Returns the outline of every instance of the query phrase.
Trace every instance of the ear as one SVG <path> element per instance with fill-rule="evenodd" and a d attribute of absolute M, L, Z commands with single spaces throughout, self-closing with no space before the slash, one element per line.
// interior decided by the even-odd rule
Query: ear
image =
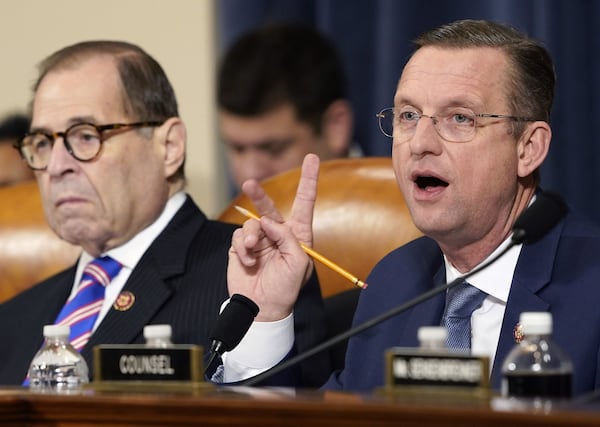
<path fill-rule="evenodd" d="M 160 141 L 163 148 L 165 176 L 170 177 L 174 175 L 184 162 L 185 158 L 187 135 L 187 131 L 185 125 L 181 119 L 177 117 L 171 117 L 160 128 Z"/>
<path fill-rule="evenodd" d="M 323 117 L 322 135 L 324 141 L 327 146 L 328 150 L 332 157 L 343 157 L 347 156 L 350 146 L 352 137 L 354 121 L 352 108 L 347 100 L 340 99 L 335 101 L 327 108 Z"/>
<path fill-rule="evenodd" d="M 518 173 L 519 177 L 526 177 L 530 175 L 541 166 L 547 155 L 549 150 L 552 132 L 547 122 L 541 121 L 537 121 L 532 123 L 528 126 L 519 140 L 517 148 L 518 152 Z"/>

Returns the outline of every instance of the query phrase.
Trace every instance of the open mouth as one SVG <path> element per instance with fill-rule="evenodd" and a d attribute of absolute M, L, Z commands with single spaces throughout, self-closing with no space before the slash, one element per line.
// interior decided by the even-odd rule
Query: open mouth
<path fill-rule="evenodd" d="M 435 188 L 442 187 L 447 187 L 448 183 L 436 177 L 430 176 L 419 176 L 415 181 L 416 185 L 421 189 Z"/>

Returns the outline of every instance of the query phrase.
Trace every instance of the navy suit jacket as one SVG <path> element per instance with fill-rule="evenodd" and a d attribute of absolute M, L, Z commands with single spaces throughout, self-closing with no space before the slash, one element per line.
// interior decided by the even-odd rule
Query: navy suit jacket
<path fill-rule="evenodd" d="M 515 344 L 513 332 L 522 311 L 550 311 L 553 315 L 553 338 L 571 358 L 574 366 L 573 392 L 577 394 L 593 390 L 599 386 L 600 310 L 600 228 L 570 211 L 565 218 L 538 242 L 523 247 L 517 263 L 507 303 L 491 377 L 492 387 L 500 388 L 502 362 Z M 369 287 L 361 292 L 353 325 L 358 325 L 445 282 L 445 271 L 442 254 L 437 244 L 431 238 L 423 237 L 393 251 L 378 263 L 368 278 Z M 442 293 L 350 339 L 348 345 L 344 371 L 333 375 L 324 387 L 357 391 L 368 390 L 384 385 L 384 351 L 392 346 L 418 347 L 417 330 L 422 325 L 440 325 L 446 295 Z"/>
<path fill-rule="evenodd" d="M 226 275 L 228 252 L 236 225 L 209 220 L 188 196 L 185 203 L 144 254 L 132 272 L 123 289 L 135 294 L 135 302 L 128 311 L 117 311 L 112 307 L 94 333 L 82 352 L 93 375 L 92 350 L 97 344 L 119 344 L 144 343 L 143 329 L 146 324 L 171 324 L 173 331 L 173 343 L 202 345 L 206 353 L 210 348 L 209 335 L 222 303 L 228 296 Z M 0 306 L 0 340 L 3 344 L 0 353 L 0 384 L 21 384 L 25 377 L 30 363 L 43 341 L 43 326 L 53 322 L 71 292 L 75 274 L 75 265 L 18 295 Z M 300 352 L 312 348 L 325 338 L 323 305 L 316 275 L 303 289 L 295 307 L 296 351 Z M 314 357 L 301 367 L 303 386 L 321 386 L 331 373 L 329 354 Z"/>

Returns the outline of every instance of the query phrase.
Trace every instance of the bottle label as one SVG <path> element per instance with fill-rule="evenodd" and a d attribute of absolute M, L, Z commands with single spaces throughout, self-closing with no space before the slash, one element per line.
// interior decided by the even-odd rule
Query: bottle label
<path fill-rule="evenodd" d="M 516 372 L 518 373 L 508 373 L 504 375 L 502 386 L 503 395 L 515 397 L 544 397 L 567 398 L 571 397 L 572 393 L 572 375 L 569 373 L 547 373 L 541 374 Z"/>
<path fill-rule="evenodd" d="M 83 385 L 89 382 L 89 373 L 87 364 L 84 358 L 71 346 L 64 342 L 57 341 L 47 344 L 42 348 L 38 352 L 32 360 L 28 373 L 29 386 L 32 391 L 45 393 L 46 392 L 71 393 L 79 391 Z"/>

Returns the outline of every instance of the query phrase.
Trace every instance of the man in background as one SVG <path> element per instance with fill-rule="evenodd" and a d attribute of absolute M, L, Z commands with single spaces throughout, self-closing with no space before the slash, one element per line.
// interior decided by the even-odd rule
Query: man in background
<path fill-rule="evenodd" d="M 22 159 L 19 154 L 13 147 L 17 142 L 29 129 L 30 120 L 25 114 L 14 114 L 4 118 L 0 123 L 0 186 L 8 185 L 27 180 L 33 179 L 34 176 L 32 171 Z"/>
<path fill-rule="evenodd" d="M 226 146 L 230 174 L 237 191 L 246 179 L 261 180 L 301 165 L 306 153 L 315 153 L 323 160 L 345 157 L 350 155 L 353 129 L 353 113 L 346 94 L 343 66 L 334 45 L 321 34 L 311 28 L 293 24 L 280 24 L 262 27 L 241 36 L 225 54 L 218 72 L 218 89 L 217 93 L 219 129 Z"/>

